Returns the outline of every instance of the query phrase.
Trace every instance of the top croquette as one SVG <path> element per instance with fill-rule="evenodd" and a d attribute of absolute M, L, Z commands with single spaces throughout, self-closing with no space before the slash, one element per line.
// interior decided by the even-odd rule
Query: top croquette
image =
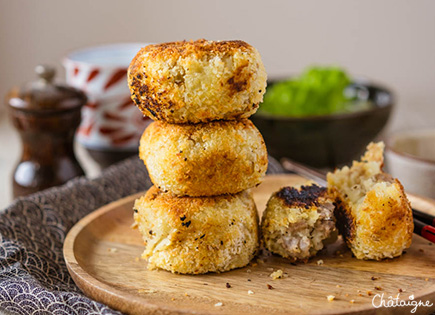
<path fill-rule="evenodd" d="M 202 39 L 195 41 L 183 41 L 150 45 L 141 49 L 130 64 L 128 75 L 128 81 L 133 100 L 144 114 L 155 120 L 164 120 L 171 123 L 196 123 L 222 119 L 227 120 L 246 118 L 255 113 L 266 89 L 266 73 L 259 53 L 254 47 L 242 41 L 209 41 Z"/>

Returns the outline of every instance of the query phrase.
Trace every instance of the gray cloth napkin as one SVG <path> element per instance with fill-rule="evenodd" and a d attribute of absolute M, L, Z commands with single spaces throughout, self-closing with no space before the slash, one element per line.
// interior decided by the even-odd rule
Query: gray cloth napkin
<path fill-rule="evenodd" d="M 77 287 L 70 276 L 63 258 L 62 248 L 65 237 L 70 228 L 80 219 L 101 206 L 121 198 L 147 189 L 152 185 L 142 161 L 133 157 L 105 170 L 100 177 L 90 180 L 83 177 L 75 179 L 62 186 L 52 188 L 33 195 L 15 200 L 10 206 L 0 213 L 0 308 L 10 313 L 26 314 L 121 314 L 105 305 L 87 298 Z M 268 173 L 280 173 L 284 170 L 275 159 L 269 157 Z"/>

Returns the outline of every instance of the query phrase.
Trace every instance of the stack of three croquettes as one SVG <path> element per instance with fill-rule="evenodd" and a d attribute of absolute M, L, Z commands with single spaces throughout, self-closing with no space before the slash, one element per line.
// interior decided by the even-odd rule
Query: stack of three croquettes
<path fill-rule="evenodd" d="M 143 113 L 155 120 L 145 131 L 140 142 L 139 155 L 144 162 L 154 186 L 134 204 L 134 218 L 144 239 L 146 247 L 143 257 L 147 259 L 149 269 L 160 268 L 179 273 L 196 274 L 211 272 L 220 272 L 247 265 L 258 249 L 258 216 L 255 204 L 249 189 L 259 184 L 264 176 L 267 168 L 267 151 L 261 135 L 248 118 L 257 110 L 266 88 L 266 73 L 258 51 L 247 43 L 240 41 L 213 41 L 200 40 L 192 42 L 178 42 L 150 45 L 140 50 L 129 67 L 128 80 L 133 100 Z"/>

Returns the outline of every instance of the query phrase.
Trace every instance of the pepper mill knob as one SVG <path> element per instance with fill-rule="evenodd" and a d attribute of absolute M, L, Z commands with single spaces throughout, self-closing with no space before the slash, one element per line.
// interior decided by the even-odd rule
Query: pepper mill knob
<path fill-rule="evenodd" d="M 53 79 L 55 76 L 56 72 L 54 67 L 47 65 L 39 65 L 35 67 L 35 71 L 39 78 L 45 82 L 46 83 L 52 83 Z"/>

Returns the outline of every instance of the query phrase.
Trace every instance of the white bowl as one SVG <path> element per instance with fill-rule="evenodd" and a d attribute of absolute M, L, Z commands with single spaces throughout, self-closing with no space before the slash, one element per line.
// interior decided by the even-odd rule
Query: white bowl
<path fill-rule="evenodd" d="M 84 91 L 88 98 L 88 102 L 82 109 L 82 120 L 77 132 L 77 141 L 86 148 L 95 151 L 136 152 L 139 144 L 139 140 L 145 128 L 151 123 L 151 119 L 144 118 L 141 112 L 132 101 L 127 82 L 127 68 L 138 51 L 149 43 L 119 43 L 108 45 L 86 48 L 69 53 L 63 61 L 66 71 L 66 78 L 68 84 Z"/>
<path fill-rule="evenodd" d="M 407 131 L 395 134 L 389 137 L 387 141 L 386 158 L 386 166 L 388 170 L 392 175 L 400 180 L 406 191 L 435 199 L 435 129 L 429 130 Z"/>

